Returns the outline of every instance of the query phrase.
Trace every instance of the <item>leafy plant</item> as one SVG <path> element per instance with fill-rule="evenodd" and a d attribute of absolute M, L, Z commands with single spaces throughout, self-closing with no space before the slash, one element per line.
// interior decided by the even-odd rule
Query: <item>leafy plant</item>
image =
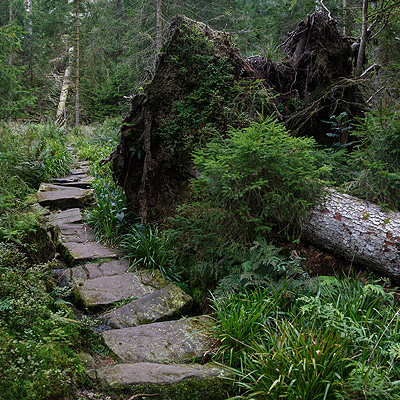
<path fill-rule="evenodd" d="M 51 265 L 29 265 L 26 258 L 15 245 L 0 243 L 0 362 L 2 366 L 0 374 L 0 391 L 4 400 L 23 399 L 42 400 L 61 397 L 75 386 L 77 377 L 83 375 L 84 369 L 73 348 L 79 348 L 82 344 L 79 333 L 79 325 L 72 314 L 63 301 L 58 301 L 64 293 L 58 292 L 47 293 L 47 289 L 51 284 Z"/>
<path fill-rule="evenodd" d="M 260 339 L 261 334 L 264 330 L 268 319 L 275 315 L 275 305 L 269 298 L 265 298 L 265 291 L 259 288 L 254 290 L 239 293 L 227 292 L 223 297 L 218 298 L 211 294 L 211 306 L 215 314 L 211 330 L 218 337 L 220 344 L 218 349 L 217 358 L 221 358 L 230 365 L 237 365 L 240 361 L 240 357 L 247 352 L 251 352 L 251 343 Z"/>
<path fill-rule="evenodd" d="M 25 233 L 30 231 L 39 224 L 38 213 L 29 208 L 29 196 L 38 188 L 41 182 L 48 181 L 52 178 L 64 175 L 69 171 L 72 163 L 72 156 L 66 145 L 65 131 L 53 124 L 40 125 L 34 124 L 10 124 L 1 123 L 0 129 L 0 240 L 13 240 L 18 241 Z"/>
<path fill-rule="evenodd" d="M 335 399 L 342 390 L 351 371 L 347 345 L 336 332 L 328 331 L 313 332 L 307 325 L 303 326 L 284 321 L 276 321 L 276 330 L 272 331 L 268 330 L 265 333 L 266 341 L 254 344 L 254 352 L 245 355 L 242 368 L 239 372 L 239 386 L 245 389 L 245 394 L 238 397 L 242 399 L 279 399 L 277 398 L 310 400 L 319 399 Z"/>
<path fill-rule="evenodd" d="M 137 225 L 130 229 L 129 233 L 125 234 L 122 239 L 120 245 L 127 251 L 127 256 L 131 261 L 133 266 L 140 265 L 146 268 L 160 270 L 164 278 L 173 281 L 180 281 L 179 273 L 175 270 L 172 261 L 175 245 L 170 235 L 166 231 L 161 231 L 156 227 Z"/>
<path fill-rule="evenodd" d="M 114 185 L 110 180 L 97 179 L 93 185 L 95 192 L 97 201 L 95 205 L 87 212 L 86 217 L 87 222 L 92 225 L 97 236 L 103 239 L 110 244 L 115 244 L 119 242 L 123 234 L 127 231 L 128 225 L 132 222 L 133 218 L 132 213 L 128 210 L 126 197 L 122 189 Z"/>

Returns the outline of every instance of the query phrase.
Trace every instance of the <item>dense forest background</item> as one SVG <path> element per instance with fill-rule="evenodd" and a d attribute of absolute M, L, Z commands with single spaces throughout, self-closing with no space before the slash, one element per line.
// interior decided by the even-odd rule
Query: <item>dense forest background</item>
<path fill-rule="evenodd" d="M 272 59 L 279 59 L 282 49 L 278 46 L 285 41 L 298 22 L 314 11 L 321 11 L 338 21 L 339 30 L 358 44 L 363 35 L 363 21 L 366 28 L 364 32 L 367 56 L 363 61 L 363 69 L 375 63 L 381 66 L 380 73 L 369 82 L 372 86 L 371 95 L 377 92 L 387 99 L 397 97 L 400 45 L 400 29 L 398 1 L 332 0 L 328 1 L 296 0 L 275 1 L 271 0 L 210 1 L 140 0 L 100 0 L 96 1 L 82 0 L 1 0 L 0 5 L 0 118 L 27 118 L 37 121 L 58 119 L 71 125 L 101 120 L 108 116 L 122 115 L 129 109 L 129 99 L 151 78 L 161 37 L 166 37 L 169 25 L 174 15 L 181 14 L 209 24 L 212 28 L 229 32 L 243 57 L 259 54 Z M 376 101 L 376 95 L 370 101 Z"/>

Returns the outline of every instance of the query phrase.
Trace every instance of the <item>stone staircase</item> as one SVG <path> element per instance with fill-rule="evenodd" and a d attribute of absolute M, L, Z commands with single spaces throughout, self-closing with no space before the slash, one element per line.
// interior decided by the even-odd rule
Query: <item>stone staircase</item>
<path fill-rule="evenodd" d="M 128 262 L 118 250 L 104 245 L 95 240 L 92 229 L 82 220 L 81 208 L 91 205 L 95 199 L 94 192 L 90 187 L 93 178 L 87 175 L 88 164 L 84 162 L 77 162 L 76 167 L 68 177 L 41 184 L 36 198 L 40 205 L 51 210 L 48 219 L 60 257 L 65 267 L 57 270 L 59 285 L 72 287 L 77 308 L 98 319 L 103 340 L 119 361 L 114 364 L 99 367 L 87 360 L 87 374 L 101 386 L 114 392 L 131 394 L 132 398 L 211 400 L 226 399 L 231 386 L 230 371 L 207 360 L 213 340 L 208 333 L 209 320 L 206 316 L 186 317 L 192 306 L 192 298 L 175 285 L 164 280 L 160 274 L 141 270 L 130 270 Z"/>

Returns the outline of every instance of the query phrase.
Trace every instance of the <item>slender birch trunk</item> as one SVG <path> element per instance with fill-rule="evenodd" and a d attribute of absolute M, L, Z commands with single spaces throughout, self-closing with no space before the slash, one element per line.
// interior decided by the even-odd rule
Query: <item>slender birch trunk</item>
<path fill-rule="evenodd" d="M 346 36 L 346 32 L 347 32 L 346 28 L 347 18 L 347 0 L 343 0 L 343 35 Z"/>
<path fill-rule="evenodd" d="M 158 53 L 161 50 L 162 44 L 162 0 L 157 0 L 156 13 L 156 49 Z"/>
<path fill-rule="evenodd" d="M 367 37 L 368 10 L 368 0 L 363 0 L 362 19 L 362 28 L 361 33 L 359 50 L 356 64 L 355 75 L 356 78 L 360 77 L 365 57 L 365 53 Z"/>
<path fill-rule="evenodd" d="M 72 63 L 70 59 L 65 70 L 59 102 L 56 115 L 56 122 L 61 125 L 65 124 L 66 122 L 65 113 L 66 115 L 66 105 L 69 89 L 71 84 L 70 80 L 70 76 L 72 67 Z"/>
<path fill-rule="evenodd" d="M 80 41 L 79 30 L 80 26 L 79 11 L 79 0 L 76 0 L 76 68 L 75 91 L 75 126 L 79 126 L 80 118 L 80 111 L 79 94 L 80 72 Z"/>

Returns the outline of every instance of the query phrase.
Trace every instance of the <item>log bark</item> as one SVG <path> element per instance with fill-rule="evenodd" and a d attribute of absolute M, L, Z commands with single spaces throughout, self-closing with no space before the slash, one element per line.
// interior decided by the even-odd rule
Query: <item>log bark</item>
<path fill-rule="evenodd" d="M 396 281 L 400 279 L 400 213 L 392 211 L 386 211 L 378 205 L 372 204 L 349 195 L 341 193 L 330 188 L 328 194 L 321 205 L 310 212 L 309 216 L 303 227 L 303 239 L 318 247 L 340 256 L 365 268 L 395 279 Z"/>

